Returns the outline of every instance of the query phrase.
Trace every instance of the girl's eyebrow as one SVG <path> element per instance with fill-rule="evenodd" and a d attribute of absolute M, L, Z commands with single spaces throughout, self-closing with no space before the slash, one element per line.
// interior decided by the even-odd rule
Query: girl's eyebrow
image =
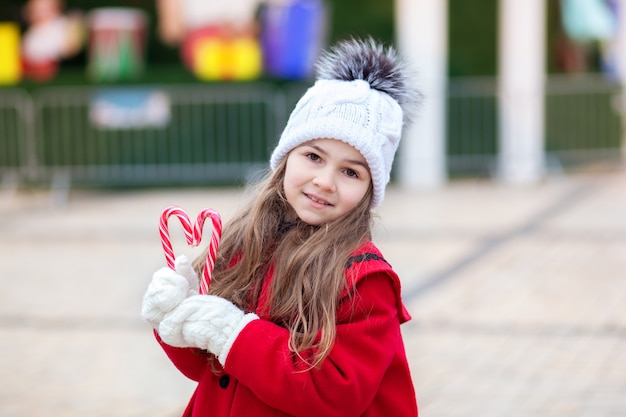
<path fill-rule="evenodd" d="M 362 168 L 368 169 L 367 163 L 361 160 L 345 159 L 345 162 L 358 165 L 364 167 Z M 317 151 L 325 156 L 329 155 L 328 154 L 324 149 L 317 145 L 313 144 L 309 144 L 308 146 L 315 149 Z"/>

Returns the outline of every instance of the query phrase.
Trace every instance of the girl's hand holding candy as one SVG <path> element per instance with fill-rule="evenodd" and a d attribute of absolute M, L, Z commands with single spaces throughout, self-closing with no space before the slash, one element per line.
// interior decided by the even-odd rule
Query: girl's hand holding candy
<path fill-rule="evenodd" d="M 141 312 L 143 319 L 149 323 L 154 329 L 158 329 L 161 321 L 165 315 L 170 312 L 186 298 L 192 295 L 198 294 L 199 281 L 197 275 L 190 262 L 184 254 L 175 259 L 175 271 L 167 267 L 162 268 L 155 272 L 144 296 L 142 306 Z"/>
<path fill-rule="evenodd" d="M 195 295 L 184 300 L 163 318 L 158 329 L 158 333 L 162 340 L 170 346 L 181 347 L 193 347 L 207 350 L 215 355 L 223 366 L 231 346 L 240 332 L 248 323 L 259 318 L 255 313 L 246 314 L 231 302 L 223 298 L 212 295 Z"/>

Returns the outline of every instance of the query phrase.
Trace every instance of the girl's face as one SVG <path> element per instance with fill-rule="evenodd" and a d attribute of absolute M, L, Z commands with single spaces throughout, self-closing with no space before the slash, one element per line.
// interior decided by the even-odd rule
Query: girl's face
<path fill-rule="evenodd" d="M 343 141 L 325 138 L 312 140 L 293 149 L 289 154 L 287 158 L 285 175 L 283 184 L 286 199 L 301 220 L 310 225 L 321 225 L 337 219 L 356 207 L 364 197 L 370 187 L 371 177 L 366 161 L 359 151 Z"/>

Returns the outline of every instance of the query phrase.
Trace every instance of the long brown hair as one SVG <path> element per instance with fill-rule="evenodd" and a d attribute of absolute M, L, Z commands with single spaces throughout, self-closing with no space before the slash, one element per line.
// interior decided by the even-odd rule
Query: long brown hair
<path fill-rule="evenodd" d="M 350 256 L 357 248 L 371 237 L 372 215 L 370 209 L 372 186 L 357 207 L 336 220 L 320 226 L 309 225 L 299 220 L 284 197 L 283 182 L 286 166 L 286 156 L 270 176 L 259 184 L 255 198 L 225 226 L 213 273 L 209 292 L 230 300 L 245 311 L 255 311 L 258 306 L 264 280 L 272 264 L 274 268 L 268 299 L 264 301 L 265 308 L 261 313 L 270 320 L 288 329 L 290 333 L 290 350 L 304 360 L 311 368 L 318 366 L 331 350 L 336 336 L 336 310 L 341 297 L 348 288 L 345 274 L 346 264 Z M 195 260 L 194 266 L 199 275 L 204 265 L 205 253 Z"/>

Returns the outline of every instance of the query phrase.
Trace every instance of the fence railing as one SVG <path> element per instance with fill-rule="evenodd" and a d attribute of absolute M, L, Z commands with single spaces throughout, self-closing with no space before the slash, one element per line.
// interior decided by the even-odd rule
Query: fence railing
<path fill-rule="evenodd" d="M 32 129 L 33 125 L 32 116 L 32 111 L 33 103 L 31 97 L 24 91 L 17 89 L 2 89 L 0 92 L 0 170 L 22 171 L 27 168 L 33 163 L 32 154 L 34 147 Z"/>
<path fill-rule="evenodd" d="M 126 185 L 227 184 L 242 182 L 267 163 L 268 157 L 295 103 L 307 86 L 303 84 L 276 85 L 259 83 L 218 85 L 115 87 L 106 88 L 84 87 L 61 88 L 43 87 L 31 93 L 18 89 L 0 89 L 0 175 L 16 177 L 22 182 L 122 186 Z M 622 157 L 622 121 L 619 86 L 600 77 L 549 77 L 545 95 L 545 151 L 548 158 L 567 168 L 605 160 L 617 160 Z M 449 82 L 447 104 L 447 165 L 450 175 L 489 175 L 493 170 L 498 150 L 498 114 L 496 83 L 494 79 L 454 79 Z"/>
<path fill-rule="evenodd" d="M 494 170 L 498 147 L 497 126 L 498 117 L 496 81 L 492 78 L 473 78 L 471 79 L 454 79 L 449 81 L 446 108 L 447 114 L 446 137 L 446 149 L 447 165 L 450 175 L 477 175 L 488 174 Z"/>
<path fill-rule="evenodd" d="M 34 96 L 37 160 L 40 173 L 62 172 L 71 177 L 71 181 L 86 184 L 114 184 L 119 185 L 156 183 L 160 184 L 189 183 L 226 183 L 243 180 L 250 170 L 261 163 L 273 143 L 277 127 L 283 120 L 283 111 L 278 112 L 284 99 L 272 87 L 264 85 L 244 86 L 183 87 L 150 87 L 115 89 L 47 89 Z"/>
<path fill-rule="evenodd" d="M 624 143 L 622 122 L 626 115 L 626 108 L 622 104 L 622 92 L 618 84 L 599 77 L 552 77 L 547 85 L 546 98 L 546 126 L 545 131 L 546 143 L 545 148 L 547 155 L 557 159 L 563 167 L 570 168 L 604 161 L 611 162 L 621 160 Z"/>
<path fill-rule="evenodd" d="M 544 99 L 545 109 L 544 149 L 547 161 L 567 170 L 599 162 L 616 162 L 622 158 L 622 116 L 621 91 L 620 85 L 601 76 L 550 76 L 547 80 Z M 495 168 L 498 150 L 498 109 L 496 80 L 492 78 L 476 78 L 472 79 L 452 79 L 448 85 L 447 116 L 447 166 L 451 175 L 472 175 L 491 174 Z"/>

